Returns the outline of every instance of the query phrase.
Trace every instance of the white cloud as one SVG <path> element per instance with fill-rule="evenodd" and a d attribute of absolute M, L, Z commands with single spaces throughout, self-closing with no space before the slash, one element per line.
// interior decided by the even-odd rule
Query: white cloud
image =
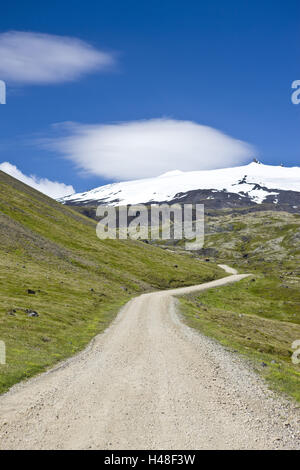
<path fill-rule="evenodd" d="M 39 178 L 34 175 L 27 176 L 22 173 L 17 167 L 13 165 L 8 162 L 4 162 L 0 164 L 0 170 L 41 192 L 49 196 L 54 199 L 62 197 L 75 193 L 73 186 L 62 183 L 56 182 L 51 181 L 45 178 Z"/>
<path fill-rule="evenodd" d="M 85 73 L 98 69 L 103 69 L 113 64 L 113 58 L 110 54 L 97 50 L 84 41 L 75 38 L 38 33 L 13 31 L 0 34 L 0 78 L 7 81 L 18 82 L 24 84 L 38 84 L 63 82 L 73 80 Z"/>
<path fill-rule="evenodd" d="M 151 119 L 153 120 L 137 121 L 108 125 L 84 125 L 67 123 L 65 136 L 50 141 L 50 147 L 58 151 L 71 160 L 81 169 L 87 173 L 104 177 L 110 179 L 120 180 L 155 176 L 174 169 L 185 171 L 220 168 L 234 166 L 248 162 L 250 157 L 254 155 L 254 150 L 249 144 L 233 138 L 215 129 L 192 122 L 167 119 Z"/>

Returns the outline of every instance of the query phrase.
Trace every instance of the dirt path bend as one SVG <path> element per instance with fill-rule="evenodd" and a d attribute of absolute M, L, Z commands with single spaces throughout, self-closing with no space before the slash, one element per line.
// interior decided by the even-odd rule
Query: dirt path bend
<path fill-rule="evenodd" d="M 228 273 L 233 275 L 238 274 L 237 270 L 225 264 L 219 264 L 218 266 L 224 270 Z"/>
<path fill-rule="evenodd" d="M 198 286 L 145 294 L 130 301 L 120 313 L 110 328 L 96 338 L 85 351 L 52 370 L 14 388 L 0 399 L 0 449 L 207 449 L 300 448 L 296 427 L 299 422 L 299 411 L 295 406 L 273 396 L 257 376 L 237 357 L 216 343 L 185 326 L 175 312 L 176 302 L 175 295 L 212 288 L 241 280 L 246 276 L 235 274 L 226 278 Z"/>

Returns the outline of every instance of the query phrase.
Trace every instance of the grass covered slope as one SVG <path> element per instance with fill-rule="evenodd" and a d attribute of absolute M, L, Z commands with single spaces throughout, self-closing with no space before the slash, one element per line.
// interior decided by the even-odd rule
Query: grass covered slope
<path fill-rule="evenodd" d="M 269 283 L 262 278 L 254 283 L 247 279 L 233 285 L 207 291 L 200 295 L 186 296 L 180 300 L 183 315 L 188 325 L 197 329 L 206 335 L 214 338 L 224 345 L 250 359 L 259 373 L 263 375 L 272 387 L 293 397 L 300 401 L 300 367 L 292 362 L 291 358 L 294 351 L 291 346 L 294 341 L 300 338 L 300 291 L 295 292 L 293 297 L 289 298 L 284 291 L 272 290 Z"/>
<path fill-rule="evenodd" d="M 95 222 L 45 196 L 0 171 L 0 297 L 0 340 L 6 341 L 7 365 L 0 365 L 0 392 L 7 390 L 11 385 L 44 369 L 82 349 L 94 335 L 102 331 L 114 317 L 120 307 L 133 296 L 151 289 L 165 289 L 205 282 L 223 276 L 223 271 L 183 255 L 177 255 L 140 242 L 107 240 L 102 242 L 96 237 Z"/>
<path fill-rule="evenodd" d="M 283 279 L 288 279 L 292 282 L 298 283 L 300 278 L 300 215 L 283 212 L 266 211 L 245 213 L 243 210 L 232 213 L 226 210 L 206 217 L 205 253 L 213 259 L 220 260 L 231 260 L 231 264 L 238 268 L 255 270 L 269 274 L 281 275 Z M 276 271 L 274 274 L 274 266 L 276 266 Z"/>
<path fill-rule="evenodd" d="M 251 359 L 257 370 L 265 377 L 272 387 L 284 392 L 300 401 L 300 365 L 293 364 L 291 358 L 294 351 L 291 347 L 293 342 L 300 339 L 300 215 L 281 212 L 231 213 L 224 211 L 216 215 L 207 217 L 205 247 L 200 255 L 209 256 L 211 261 L 227 263 L 235 267 L 241 272 L 254 273 L 254 280 L 248 279 L 234 285 L 205 292 L 199 296 L 190 296 L 182 299 L 182 312 L 188 324 Z"/>

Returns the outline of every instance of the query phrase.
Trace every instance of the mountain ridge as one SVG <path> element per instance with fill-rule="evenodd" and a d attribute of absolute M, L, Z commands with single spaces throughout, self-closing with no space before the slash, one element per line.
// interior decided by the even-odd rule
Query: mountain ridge
<path fill-rule="evenodd" d="M 236 200 L 235 206 L 258 205 L 265 203 L 277 205 L 283 204 L 296 211 L 300 206 L 300 167 L 289 167 L 265 165 L 258 162 L 253 162 L 239 167 L 211 170 L 184 172 L 177 170 L 171 171 L 157 177 L 109 184 L 82 193 L 78 193 L 59 199 L 63 204 L 72 205 L 81 205 L 104 204 L 117 206 L 143 203 L 145 204 L 167 202 L 202 202 L 206 200 L 209 206 L 209 201 L 220 199 L 224 201 L 218 206 L 227 207 L 226 201 L 231 197 Z"/>

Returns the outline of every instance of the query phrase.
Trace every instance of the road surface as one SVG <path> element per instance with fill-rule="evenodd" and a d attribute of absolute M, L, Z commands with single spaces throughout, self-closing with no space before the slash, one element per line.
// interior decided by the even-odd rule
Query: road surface
<path fill-rule="evenodd" d="M 110 327 L 102 334 L 97 336 L 86 350 L 50 371 L 17 386 L 0 398 L 0 449 L 254 449 L 300 448 L 297 426 L 299 422 L 299 412 L 295 405 L 273 395 L 262 382 L 239 357 L 226 350 L 214 341 L 203 336 L 183 324 L 176 313 L 176 295 L 212 288 L 241 280 L 246 276 L 234 274 L 225 278 L 198 286 L 145 294 L 133 299 L 124 307 Z"/>

